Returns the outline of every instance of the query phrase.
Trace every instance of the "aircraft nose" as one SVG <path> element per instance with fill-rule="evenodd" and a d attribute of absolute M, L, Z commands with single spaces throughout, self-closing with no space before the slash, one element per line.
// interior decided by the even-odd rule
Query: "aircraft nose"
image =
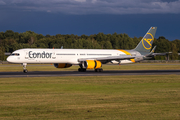
<path fill-rule="evenodd" d="M 10 55 L 7 59 L 8 62 L 13 62 L 13 59 Z"/>

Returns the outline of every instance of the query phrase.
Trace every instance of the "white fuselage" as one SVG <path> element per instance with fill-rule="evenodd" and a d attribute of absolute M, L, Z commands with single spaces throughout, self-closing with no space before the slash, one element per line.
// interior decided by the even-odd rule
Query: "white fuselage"
<path fill-rule="evenodd" d="M 12 55 L 7 58 L 7 62 L 8 61 L 12 63 L 63 63 L 76 64 L 80 64 L 79 59 L 84 58 L 93 59 L 101 57 L 120 56 L 132 56 L 131 50 L 127 51 L 123 50 L 114 50 L 92 49 L 21 49 L 13 52 Z M 134 63 L 130 60 L 121 60 L 121 63 Z"/>

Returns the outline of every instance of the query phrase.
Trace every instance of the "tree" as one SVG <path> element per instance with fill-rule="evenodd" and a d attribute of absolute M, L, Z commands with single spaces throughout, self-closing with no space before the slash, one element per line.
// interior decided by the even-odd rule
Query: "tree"
<path fill-rule="evenodd" d="M 28 41 L 28 42 L 30 46 L 35 42 L 35 39 L 32 35 L 29 40 Z"/>
<path fill-rule="evenodd" d="M 4 34 L 5 37 L 8 38 L 13 38 L 14 36 L 14 32 L 11 30 L 7 30 Z"/>
<path fill-rule="evenodd" d="M 4 39 L 5 37 L 4 36 L 4 32 L 0 32 L 0 39 Z"/>
<path fill-rule="evenodd" d="M 4 55 L 5 51 L 5 48 L 1 46 L 0 49 L 0 60 L 4 61 L 6 58 L 5 53 Z"/>
<path fill-rule="evenodd" d="M 38 41 L 39 40 L 44 38 L 46 37 L 41 34 L 37 34 L 39 35 L 36 35 Z"/>
<path fill-rule="evenodd" d="M 96 39 L 98 43 L 102 43 L 100 42 L 105 41 L 107 40 L 107 36 L 103 33 L 98 33 Z"/>
<path fill-rule="evenodd" d="M 169 52 L 170 50 L 171 44 L 170 46 L 170 41 L 169 41 L 164 37 L 163 36 L 159 37 L 155 42 L 154 40 L 154 45 L 157 46 L 156 51 L 157 52 L 158 50 L 159 53 L 164 52 Z"/>
<path fill-rule="evenodd" d="M 175 43 L 171 43 L 171 53 L 172 51 L 171 59 L 173 60 L 177 60 L 178 58 L 178 48 L 177 48 Z"/>
<path fill-rule="evenodd" d="M 112 45 L 113 49 L 119 49 L 119 42 L 120 38 L 117 34 L 116 31 L 111 37 L 110 41 Z"/>
<path fill-rule="evenodd" d="M 4 33 L 5 32 L 0 32 L 0 60 L 3 60 L 7 57 L 1 52 L 12 52 L 18 49 L 25 48 L 61 48 L 62 45 L 64 48 L 95 49 L 113 49 L 131 49 L 135 48 L 142 38 L 142 37 L 137 38 L 137 37 L 132 38 L 130 37 L 126 34 L 117 34 L 116 31 L 113 35 L 109 34 L 100 33 L 88 36 L 86 35 L 82 35 L 80 36 L 72 34 L 70 35 L 64 35 L 58 34 L 54 36 L 52 36 L 48 34 L 45 36 L 41 34 L 37 34 L 31 31 L 27 31 L 22 33 L 14 32 L 12 30 L 8 30 Z M 157 46 L 155 53 L 156 52 L 160 53 L 167 52 L 173 52 L 171 59 L 177 59 L 177 55 L 178 51 L 180 54 L 180 44 L 180 40 L 169 41 L 169 40 L 162 36 L 161 35 L 158 39 L 154 39 L 154 41 L 153 46 Z M 156 59 L 163 59 L 166 57 L 162 56 L 157 56 Z"/>
<path fill-rule="evenodd" d="M 112 45 L 110 41 L 102 41 L 103 50 L 104 49 L 112 49 Z"/>

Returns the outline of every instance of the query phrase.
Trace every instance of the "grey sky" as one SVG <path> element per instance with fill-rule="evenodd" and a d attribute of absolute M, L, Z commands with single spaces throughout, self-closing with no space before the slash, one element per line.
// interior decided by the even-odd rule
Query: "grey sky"
<path fill-rule="evenodd" d="M 55 12 L 67 14 L 154 14 L 175 13 L 180 13 L 180 0 L 0 0 L 0 11 L 5 9 L 9 10 L 30 11 L 36 11 L 51 12 Z"/>

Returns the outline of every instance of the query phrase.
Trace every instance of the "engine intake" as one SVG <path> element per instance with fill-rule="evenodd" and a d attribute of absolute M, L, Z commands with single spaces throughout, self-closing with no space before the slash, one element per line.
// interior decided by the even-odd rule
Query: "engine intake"
<path fill-rule="evenodd" d="M 102 63 L 100 61 L 94 60 L 87 60 L 82 63 L 82 67 L 86 69 L 94 69 L 101 68 L 102 67 Z"/>
<path fill-rule="evenodd" d="M 72 66 L 72 64 L 64 63 L 56 63 L 55 62 L 54 67 L 59 68 L 67 68 Z"/>

